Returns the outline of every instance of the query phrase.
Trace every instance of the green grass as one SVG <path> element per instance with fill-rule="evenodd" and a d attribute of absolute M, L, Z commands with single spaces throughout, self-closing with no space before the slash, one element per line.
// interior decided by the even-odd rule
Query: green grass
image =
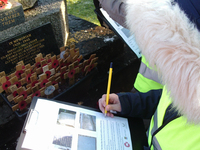
<path fill-rule="evenodd" d="M 93 0 L 67 0 L 67 8 L 68 14 L 70 14 L 80 18 L 88 21 L 100 26 L 100 24 L 96 16 L 96 13 L 94 12 L 95 6 L 94 8 Z"/>

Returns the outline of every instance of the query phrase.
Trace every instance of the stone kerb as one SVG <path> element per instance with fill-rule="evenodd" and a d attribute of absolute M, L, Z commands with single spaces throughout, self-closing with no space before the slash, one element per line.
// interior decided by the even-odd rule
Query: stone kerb
<path fill-rule="evenodd" d="M 18 25 L 5 30 L 0 32 L 0 43 L 5 40 L 13 37 L 22 33 L 24 33 L 28 31 L 43 25 L 49 22 L 52 24 L 53 31 L 57 42 L 59 48 L 60 47 L 65 46 L 68 38 L 69 32 L 68 18 L 67 9 L 67 5 L 65 0 L 38 0 L 37 4 L 38 5 L 33 8 L 24 11 L 25 21 L 24 23 Z"/>

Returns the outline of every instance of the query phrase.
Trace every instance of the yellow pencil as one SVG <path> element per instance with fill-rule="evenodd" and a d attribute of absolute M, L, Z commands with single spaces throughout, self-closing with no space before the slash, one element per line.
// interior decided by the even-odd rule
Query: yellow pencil
<path fill-rule="evenodd" d="M 108 105 L 109 99 L 110 89 L 111 85 L 112 71 L 112 62 L 110 63 L 109 76 L 108 81 L 107 90 L 106 103 L 106 107 Z M 107 112 L 106 108 L 105 111 L 105 117 L 107 113 Z"/>

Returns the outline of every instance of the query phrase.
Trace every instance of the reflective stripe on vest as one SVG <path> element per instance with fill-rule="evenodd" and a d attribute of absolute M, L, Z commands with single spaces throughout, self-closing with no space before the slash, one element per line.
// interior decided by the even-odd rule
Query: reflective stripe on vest
<path fill-rule="evenodd" d="M 168 94 L 164 92 L 166 92 L 165 88 L 164 87 L 160 101 L 156 110 L 151 120 L 149 133 L 148 136 L 148 141 L 149 145 L 151 144 L 152 136 L 155 131 L 161 126 L 164 118 L 165 112 L 167 108 L 171 103 L 171 101 L 167 101 L 169 102 L 164 105 L 162 105 L 161 100 L 162 99 L 164 99 L 165 94 Z M 152 144 L 153 142 L 153 147 L 152 145 L 151 149 L 156 149 L 154 150 L 158 149 L 159 150 L 159 148 L 161 149 L 159 144 L 155 136 L 153 138 Z"/>
<path fill-rule="evenodd" d="M 158 74 L 149 67 L 148 63 L 143 55 L 142 56 L 141 64 L 140 66 L 139 73 L 137 75 L 136 79 L 134 83 L 134 86 L 138 91 L 143 92 L 147 92 L 151 90 L 162 89 L 163 87 L 163 86 L 160 82 L 159 77 L 158 79 Z"/>
<path fill-rule="evenodd" d="M 153 117 L 152 117 L 148 133 L 148 140 L 149 146 L 151 143 L 151 139 L 152 143 L 151 150 L 168 150 L 179 149 L 183 150 L 194 149 L 200 149 L 200 125 L 196 125 L 190 124 L 188 123 L 186 118 L 182 116 L 173 120 L 170 122 L 154 135 L 152 139 L 152 136 L 157 129 L 161 126 L 162 126 L 165 114 L 168 107 L 171 103 L 171 98 L 170 100 L 169 96 L 164 86 L 162 95 L 156 111 L 155 112 Z"/>

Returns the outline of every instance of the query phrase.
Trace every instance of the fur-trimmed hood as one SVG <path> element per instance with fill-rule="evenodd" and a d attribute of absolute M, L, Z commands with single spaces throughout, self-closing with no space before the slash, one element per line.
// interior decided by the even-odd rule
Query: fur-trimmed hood
<path fill-rule="evenodd" d="M 135 37 L 140 49 L 152 68 L 156 69 L 164 84 L 169 92 L 173 102 L 173 106 L 177 109 L 179 113 L 187 117 L 188 121 L 194 123 L 200 123 L 200 33 L 194 25 L 190 21 L 185 14 L 180 8 L 177 4 L 172 5 L 172 0 L 128 0 L 126 10 L 127 15 L 126 18 L 126 22 L 127 26 L 135 36 Z"/>

